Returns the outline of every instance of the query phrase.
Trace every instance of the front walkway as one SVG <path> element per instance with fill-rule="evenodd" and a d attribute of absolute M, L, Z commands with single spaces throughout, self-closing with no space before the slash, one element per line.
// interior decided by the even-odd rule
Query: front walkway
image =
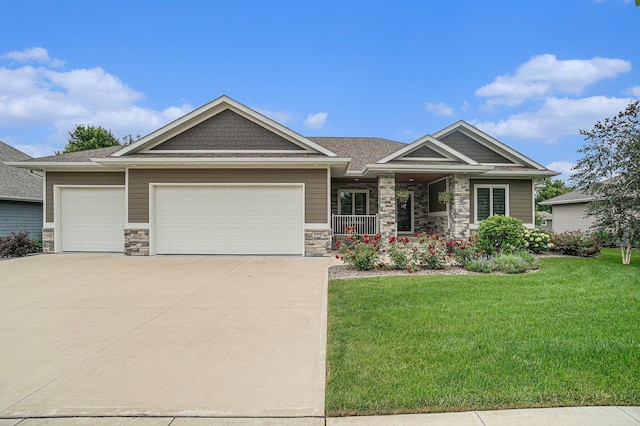
<path fill-rule="evenodd" d="M 129 257 L 119 254 L 64 254 L 36 256 L 0 262 L 0 420 L 0 426 L 16 423 L 8 418 L 83 416 L 194 416 L 299 416 L 322 418 L 324 410 L 327 268 L 334 261 L 328 258 L 209 256 L 179 256 Z M 147 419 L 142 423 L 133 424 L 164 424 L 158 419 Z M 119 424 L 132 424 L 126 417 Z"/>

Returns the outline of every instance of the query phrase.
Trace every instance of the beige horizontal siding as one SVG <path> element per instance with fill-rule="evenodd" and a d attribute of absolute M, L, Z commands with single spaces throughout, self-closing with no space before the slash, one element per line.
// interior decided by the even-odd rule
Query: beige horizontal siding
<path fill-rule="evenodd" d="M 125 172 L 46 172 L 46 222 L 54 222 L 54 210 L 53 189 L 55 185 L 125 185 Z"/>
<path fill-rule="evenodd" d="M 129 170 L 129 191 L 128 195 L 129 209 L 128 222 L 133 223 L 149 223 L 149 183 L 156 183 L 253 183 L 257 184 L 274 183 L 305 183 L 305 223 L 328 223 L 327 210 L 327 170 L 305 169 L 155 169 L 141 169 L 139 170 Z"/>
<path fill-rule="evenodd" d="M 570 231 L 589 231 L 594 221 L 594 217 L 587 217 L 586 214 L 588 203 L 571 203 L 573 204 L 557 205 L 552 205 L 553 217 L 552 226 L 554 232 L 559 233 Z"/>
<path fill-rule="evenodd" d="M 470 210 L 472 223 L 475 219 L 475 185 L 509 185 L 509 216 L 518 218 L 525 223 L 533 223 L 533 208 L 532 179 L 472 179 L 470 182 L 470 200 L 471 208 Z"/>

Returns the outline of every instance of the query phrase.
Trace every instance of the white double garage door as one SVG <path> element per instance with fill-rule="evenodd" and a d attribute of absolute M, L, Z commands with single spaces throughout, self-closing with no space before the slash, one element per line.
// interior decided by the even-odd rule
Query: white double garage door
<path fill-rule="evenodd" d="M 303 254 L 304 188 L 302 184 L 228 185 L 159 185 L 150 185 L 150 235 L 151 253 L 159 254 Z M 70 187 L 60 189 L 60 217 L 61 251 L 123 252 L 124 248 L 125 208 L 125 190 L 121 187 Z"/>

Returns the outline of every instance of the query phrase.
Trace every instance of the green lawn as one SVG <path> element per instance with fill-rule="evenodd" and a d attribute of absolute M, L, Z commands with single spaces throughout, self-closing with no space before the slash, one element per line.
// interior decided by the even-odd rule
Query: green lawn
<path fill-rule="evenodd" d="M 435 412 L 477 409 L 591 405 L 639 405 L 640 399 L 640 253 L 635 253 L 632 265 L 621 265 L 619 250 L 604 250 L 599 259 L 553 258 L 541 260 L 541 271 L 522 275 L 453 275 L 405 276 L 335 280 L 329 283 L 328 369 L 326 407 L 328 415 Z"/>

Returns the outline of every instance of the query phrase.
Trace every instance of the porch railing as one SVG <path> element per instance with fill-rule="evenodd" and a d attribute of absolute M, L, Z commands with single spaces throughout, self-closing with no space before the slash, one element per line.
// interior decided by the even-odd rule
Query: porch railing
<path fill-rule="evenodd" d="M 379 224 L 377 215 L 339 215 L 333 214 L 331 220 L 331 229 L 333 235 L 346 235 L 346 229 L 349 227 L 353 227 L 356 234 L 362 235 L 366 234 L 373 235 L 379 233 Z"/>

